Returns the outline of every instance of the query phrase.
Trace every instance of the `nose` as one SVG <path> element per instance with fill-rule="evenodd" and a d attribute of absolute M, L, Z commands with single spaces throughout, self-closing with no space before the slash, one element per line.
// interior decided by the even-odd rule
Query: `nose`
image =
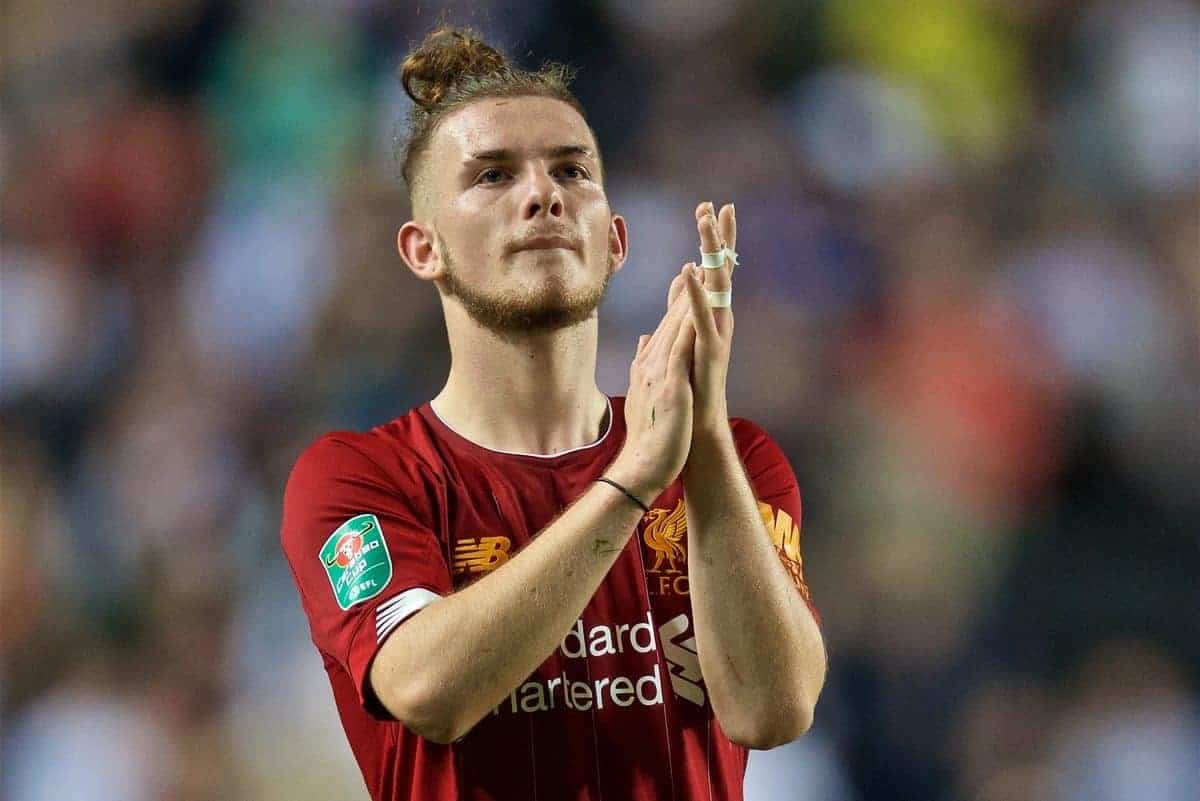
<path fill-rule="evenodd" d="M 547 215 L 558 218 L 562 218 L 564 211 L 564 206 L 561 188 L 557 182 L 539 166 L 531 169 L 531 177 L 527 180 L 526 194 L 522 204 L 522 219 L 530 220 L 542 215 Z"/>

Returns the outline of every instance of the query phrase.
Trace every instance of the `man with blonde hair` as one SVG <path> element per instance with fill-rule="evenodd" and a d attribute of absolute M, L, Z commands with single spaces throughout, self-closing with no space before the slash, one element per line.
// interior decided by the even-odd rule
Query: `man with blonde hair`
<path fill-rule="evenodd" d="M 801 570 L 799 490 L 787 458 L 759 426 L 727 414 L 725 387 L 733 328 L 730 306 L 736 227 L 733 206 L 699 205 L 696 216 L 703 265 L 685 264 L 671 284 L 666 312 L 654 333 L 639 337 L 626 397 L 608 397 L 596 387 L 597 307 L 627 256 L 626 223 L 608 207 L 599 147 L 562 66 L 520 71 L 472 33 L 440 28 L 405 60 L 401 79 L 416 105 L 403 163 L 414 215 L 398 232 L 398 252 L 415 277 L 438 288 L 453 358 L 446 386 L 430 401 L 367 433 L 332 432 L 302 453 L 287 484 L 281 538 L 351 746 L 374 801 L 741 799 L 748 748 L 772 748 L 806 732 L 824 680 L 827 658 Z"/>

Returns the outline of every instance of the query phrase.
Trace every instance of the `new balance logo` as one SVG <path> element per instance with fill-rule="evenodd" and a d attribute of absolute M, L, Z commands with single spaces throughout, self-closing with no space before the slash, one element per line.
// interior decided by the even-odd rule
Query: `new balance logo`
<path fill-rule="evenodd" d="M 508 561 L 511 547 L 511 540 L 504 536 L 488 536 L 475 539 L 459 539 L 456 545 L 453 560 L 453 572 L 457 575 L 465 573 L 477 573 L 490 572 Z"/>

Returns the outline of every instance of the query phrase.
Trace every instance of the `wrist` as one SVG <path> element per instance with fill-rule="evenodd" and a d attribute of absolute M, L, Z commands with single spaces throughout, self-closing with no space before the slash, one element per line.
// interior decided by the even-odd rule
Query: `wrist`
<path fill-rule="evenodd" d="M 691 447 L 693 453 L 697 448 L 711 450 L 733 447 L 735 443 L 730 424 L 727 415 L 721 415 L 709 421 L 698 421 L 694 424 Z"/>
<path fill-rule="evenodd" d="M 689 455 L 682 474 L 684 482 L 690 489 L 695 490 L 711 479 L 719 480 L 725 465 L 731 461 L 736 462 L 740 459 L 731 429 L 727 422 L 722 426 L 709 429 L 694 429 Z"/>
<path fill-rule="evenodd" d="M 643 515 L 650 511 L 649 507 L 630 491 L 618 482 L 606 476 L 602 476 L 594 480 L 598 483 L 603 483 L 612 487 L 617 491 L 626 496 L 633 505 L 642 510 Z"/>
<path fill-rule="evenodd" d="M 640 470 L 628 462 L 618 458 L 601 474 L 605 477 L 617 482 L 636 498 L 645 506 L 649 507 L 652 501 L 660 495 L 664 488 L 659 486 L 644 470 Z"/>

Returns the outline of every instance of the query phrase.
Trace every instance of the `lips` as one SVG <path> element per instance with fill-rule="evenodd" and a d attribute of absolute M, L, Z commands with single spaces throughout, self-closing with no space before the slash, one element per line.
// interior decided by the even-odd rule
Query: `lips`
<path fill-rule="evenodd" d="M 513 251 L 536 250 L 551 249 L 555 248 L 574 249 L 574 243 L 568 238 L 556 236 L 541 236 L 528 239 L 518 244 Z"/>

